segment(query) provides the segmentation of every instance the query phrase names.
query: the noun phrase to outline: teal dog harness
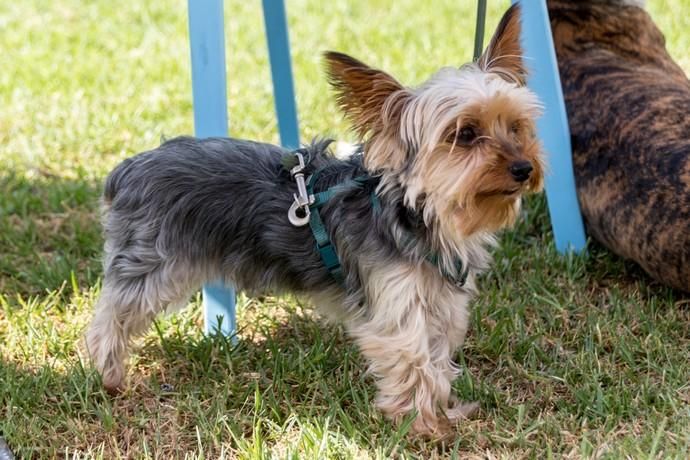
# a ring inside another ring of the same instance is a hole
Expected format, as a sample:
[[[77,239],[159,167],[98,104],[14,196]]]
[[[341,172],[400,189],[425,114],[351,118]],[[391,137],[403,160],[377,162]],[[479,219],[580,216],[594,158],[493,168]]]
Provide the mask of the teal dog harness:
[[[335,247],[328,234],[320,214],[321,208],[332,198],[343,191],[361,188],[376,178],[368,175],[364,175],[348,179],[321,192],[314,192],[314,187],[320,174],[326,168],[321,168],[305,179],[304,175],[305,165],[304,158],[300,150],[292,152],[294,156],[286,156],[283,161],[284,168],[288,170],[297,184],[298,194],[294,195],[294,201],[288,212],[289,221],[296,227],[309,225],[316,243],[316,247],[323,263],[334,280],[344,286],[345,278]],[[424,258],[428,263],[437,268],[444,277],[457,287],[464,287],[470,270],[459,257],[454,262],[455,273],[448,272],[442,264],[438,253],[431,252]],[[372,191],[370,197],[372,208],[375,212],[381,209],[381,203],[376,193]],[[404,246],[411,245],[416,238],[409,232],[400,243]]]

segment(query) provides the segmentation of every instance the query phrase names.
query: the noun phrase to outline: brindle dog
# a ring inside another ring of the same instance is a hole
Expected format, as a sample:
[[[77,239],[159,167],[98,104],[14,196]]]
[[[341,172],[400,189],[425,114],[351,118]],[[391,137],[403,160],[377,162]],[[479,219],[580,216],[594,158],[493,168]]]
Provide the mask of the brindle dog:
[[[635,261],[651,276],[663,283],[690,292],[690,116],[690,81],[666,50],[664,37],[643,7],[643,1],[623,0],[549,0],[548,5],[571,132],[577,191],[589,235],[617,254]]]

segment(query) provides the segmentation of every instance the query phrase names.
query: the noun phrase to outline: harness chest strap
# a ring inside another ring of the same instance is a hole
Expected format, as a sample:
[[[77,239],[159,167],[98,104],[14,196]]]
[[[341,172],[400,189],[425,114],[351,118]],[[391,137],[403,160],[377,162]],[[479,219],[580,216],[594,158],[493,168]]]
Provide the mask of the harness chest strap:
[[[314,193],[313,188],[321,169],[312,175],[308,180],[307,189],[310,199],[310,203],[309,207],[310,211],[309,224],[316,242],[316,246],[322,260],[331,275],[338,283],[343,284],[345,280],[341,265],[333,244],[330,238],[320,215],[320,209],[325,204],[337,193],[351,187],[362,187],[369,177],[363,176],[352,179],[346,181],[341,184],[336,185],[322,192]]]

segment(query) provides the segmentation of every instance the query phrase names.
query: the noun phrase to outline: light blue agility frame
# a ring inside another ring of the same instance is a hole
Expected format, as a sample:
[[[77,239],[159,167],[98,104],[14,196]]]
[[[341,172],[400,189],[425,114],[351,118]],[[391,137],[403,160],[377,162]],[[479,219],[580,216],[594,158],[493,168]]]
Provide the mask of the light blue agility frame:
[[[192,69],[192,77],[195,133],[199,137],[227,136],[228,131],[226,77],[224,34],[223,0],[188,0],[189,29]],[[280,132],[281,143],[288,148],[299,147],[299,137],[285,8],[283,0],[263,0],[264,17],[271,65],[275,104]],[[206,332],[219,332],[225,335],[233,335],[236,329],[235,293],[233,289],[219,281],[203,287],[203,304],[205,328]]]
[[[586,243],[584,228],[577,198],[573,172],[569,129],[549,20],[546,0],[523,0],[523,33],[522,40],[530,75],[528,84],[544,103],[545,113],[538,122],[538,133],[549,156],[549,173],[546,178],[546,193],[556,246],[560,252],[584,250]],[[223,17],[223,0],[188,0],[195,131],[198,137],[226,136],[228,127],[226,96],[226,80]],[[274,99],[281,141],[285,147],[296,148],[300,144],[284,0],[262,0],[274,92]],[[203,290],[205,327],[207,332],[217,331],[230,336],[236,331],[235,312],[235,295],[232,289],[219,283],[206,285]]]
[[[572,250],[579,252],[585,250],[586,238],[576,190],[572,162],[572,152],[568,122],[551,30],[546,0],[524,0],[516,2],[522,6],[522,44],[524,49],[525,61],[529,69],[528,85],[539,97],[544,105],[544,113],[537,123],[538,135],[542,141],[548,156],[548,170],[545,181],[546,195],[556,247],[562,253]]]
[[[265,27],[267,38],[274,93],[274,100],[281,142],[284,147],[294,149],[299,147],[299,137],[298,120],[295,99],[293,79],[291,68],[291,60],[289,48],[289,39],[284,2],[283,0],[262,0]]]
[[[228,128],[226,93],[226,78],[223,6],[223,0],[188,0],[189,30],[191,54],[194,118],[195,134],[199,137],[227,136]],[[235,295],[234,290],[219,281],[203,287],[203,305],[205,329],[207,333],[218,332],[231,336],[236,330]]]

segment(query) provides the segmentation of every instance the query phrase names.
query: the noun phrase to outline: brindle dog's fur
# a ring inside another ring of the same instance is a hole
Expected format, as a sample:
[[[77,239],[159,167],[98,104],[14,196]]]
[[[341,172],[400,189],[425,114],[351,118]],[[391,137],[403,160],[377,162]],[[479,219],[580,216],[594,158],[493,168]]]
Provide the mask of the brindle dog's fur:
[[[661,282],[690,292],[690,116],[690,82],[666,50],[664,37],[647,13],[632,1],[600,0],[579,1],[565,0],[549,0],[548,5],[571,131],[575,173],[579,199],[589,234],[614,252],[639,263],[647,273]]]

